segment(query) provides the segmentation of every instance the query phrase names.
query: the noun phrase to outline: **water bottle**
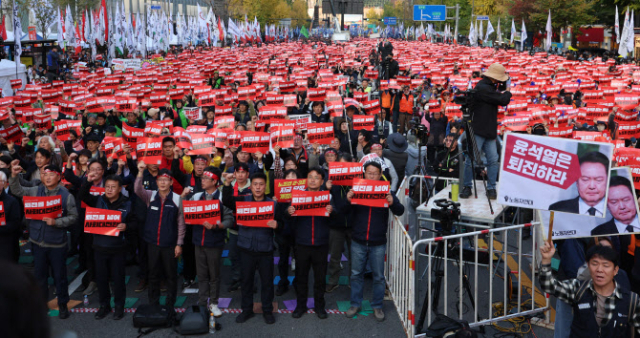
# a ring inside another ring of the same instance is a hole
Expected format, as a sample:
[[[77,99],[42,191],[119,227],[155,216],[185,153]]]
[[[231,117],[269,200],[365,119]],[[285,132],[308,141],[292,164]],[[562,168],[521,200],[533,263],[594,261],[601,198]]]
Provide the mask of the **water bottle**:
[[[89,302],[88,295],[84,295],[84,298],[83,303],[85,307],[89,306]]]
[[[209,333],[214,334],[216,330],[215,328],[216,326],[215,318],[213,314],[213,313],[210,314],[209,325]]]

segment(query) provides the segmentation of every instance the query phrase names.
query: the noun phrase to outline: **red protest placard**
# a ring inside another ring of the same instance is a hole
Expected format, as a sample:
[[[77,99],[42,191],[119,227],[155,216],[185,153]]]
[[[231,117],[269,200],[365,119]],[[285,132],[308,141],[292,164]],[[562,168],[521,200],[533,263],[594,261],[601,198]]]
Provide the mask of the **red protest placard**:
[[[136,128],[129,126],[125,123],[123,123],[122,126],[122,137],[126,144],[127,143],[132,149],[136,149],[138,139],[144,137],[144,129],[140,128]]]
[[[379,114],[381,110],[380,104],[380,100],[369,100],[371,101],[367,101],[363,102],[363,107],[367,115],[372,115]]]
[[[529,120],[530,120],[529,116],[520,117],[518,116],[507,116],[509,117],[505,117],[502,121],[502,126],[504,126],[507,130],[514,131],[525,131],[527,127],[529,124]]]
[[[274,195],[278,202],[290,202],[292,198],[292,191],[302,191],[306,189],[306,179],[278,179],[274,181],[274,189],[275,193]]]
[[[375,122],[374,123],[375,116],[371,116],[355,115],[353,118],[353,129],[356,130],[360,130],[365,129],[363,130],[373,131]]]
[[[219,128],[217,129],[226,128],[233,128],[235,124],[235,120],[233,116],[224,116],[222,117],[216,117],[214,123],[214,128]]]
[[[116,100],[116,107],[118,111],[123,112],[133,112],[134,110],[137,106],[137,98],[125,97],[117,97]]]
[[[323,216],[328,217],[329,215],[326,208],[330,203],[330,191],[318,191],[314,192],[308,191],[293,191],[291,204],[295,209],[295,213],[291,216]]]
[[[37,220],[41,220],[44,218],[58,218],[62,216],[62,200],[61,196],[31,197],[33,196],[23,196],[24,210],[26,219]]]
[[[362,166],[360,163],[344,162],[330,162],[329,165],[329,180],[331,180],[333,185],[343,185],[352,186],[354,178],[361,178],[363,174]]]
[[[515,134],[510,134],[507,140],[504,153],[505,157],[502,165],[504,171],[526,178],[549,185],[565,189],[571,186],[579,178],[581,174],[579,162],[577,155],[549,146],[516,136]]]
[[[94,196],[99,196],[104,195],[105,191],[105,189],[104,187],[100,187],[92,186],[89,193]],[[81,201],[81,207],[84,208],[88,208],[88,205],[83,201]]]
[[[331,143],[334,138],[334,127],[333,123],[309,123],[307,126],[307,137],[310,143],[313,144],[315,143],[327,145]]]
[[[210,155],[213,151],[213,146],[215,139],[213,135],[207,134],[195,134],[195,133],[191,135],[191,140],[193,149],[188,152],[188,155]]]
[[[0,202],[0,226],[5,226],[6,224],[6,216],[3,202]]]
[[[174,130],[174,138],[176,142],[176,146],[182,149],[192,149],[191,135],[182,128],[180,127],[175,127]]]
[[[270,134],[261,132],[243,132],[242,139],[241,143],[243,151],[251,153],[260,152],[264,154],[269,150]]]
[[[262,202],[244,202],[236,201],[236,221],[238,225],[249,227],[268,227],[267,223],[275,218],[274,202],[270,201]]]
[[[14,80],[10,80],[11,88],[15,90],[16,89],[18,89],[22,87],[22,79],[12,79]]]
[[[294,142],[295,130],[294,132],[295,127],[281,126],[277,127],[271,127],[271,143],[274,148],[277,144],[282,148],[289,148],[293,147]]]
[[[137,148],[137,157],[146,164],[161,164],[162,156],[162,138],[142,138],[138,140],[136,150]]]
[[[86,210],[84,226],[84,232],[93,234],[111,236],[118,236],[119,232],[116,228],[122,221],[122,214],[120,211],[87,207]]]
[[[214,146],[217,148],[226,148],[226,145],[228,137],[228,133],[233,131],[229,129],[211,129],[211,134],[213,135],[215,139]]]
[[[267,105],[262,107],[259,110],[259,116],[260,120],[265,121],[269,121],[275,119],[279,119],[284,118],[287,114],[287,108],[282,106],[271,106]]]
[[[351,200],[351,204],[361,205],[373,207],[388,207],[388,201],[385,199],[390,190],[390,185],[388,181],[368,180],[359,178],[353,180],[353,190],[355,194]]]
[[[213,225],[220,223],[221,219],[220,200],[215,199],[213,200],[185,201],[183,201],[183,210],[185,222],[187,224],[195,224],[202,225],[207,222]]]
[[[198,133],[203,134],[207,132],[207,128],[206,126],[198,125],[192,125],[188,126],[186,131],[189,133]]]
[[[640,121],[627,121],[623,122],[618,122],[618,130],[617,134],[618,138],[623,139],[629,139],[633,137],[638,138],[640,135]]]
[[[35,128],[38,130],[47,130],[51,128],[52,127],[51,122],[52,121],[50,113],[49,115],[38,115],[34,116],[34,120]]]
[[[230,130],[227,134],[227,139],[230,147],[238,147],[241,145],[241,141],[244,133],[246,132],[244,131],[236,131]]]
[[[15,124],[10,127],[5,129],[0,130],[0,137],[4,138],[6,141],[11,142],[11,141],[15,142],[19,140],[22,136],[23,135],[22,131],[19,126],[19,124]]]

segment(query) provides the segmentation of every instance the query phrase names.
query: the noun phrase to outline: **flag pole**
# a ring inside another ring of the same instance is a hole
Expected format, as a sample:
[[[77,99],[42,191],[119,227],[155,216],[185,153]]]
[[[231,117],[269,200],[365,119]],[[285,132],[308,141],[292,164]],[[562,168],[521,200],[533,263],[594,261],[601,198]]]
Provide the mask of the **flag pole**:
[[[16,20],[17,19],[13,18],[14,42],[14,60],[16,64],[16,79],[19,79],[18,71],[19,69],[19,55],[16,55],[16,46],[19,42],[21,40],[15,40],[17,39],[21,39],[21,37],[17,37],[16,30],[16,24],[15,26]],[[15,0],[12,0],[12,12],[15,16],[17,14],[15,10]]]

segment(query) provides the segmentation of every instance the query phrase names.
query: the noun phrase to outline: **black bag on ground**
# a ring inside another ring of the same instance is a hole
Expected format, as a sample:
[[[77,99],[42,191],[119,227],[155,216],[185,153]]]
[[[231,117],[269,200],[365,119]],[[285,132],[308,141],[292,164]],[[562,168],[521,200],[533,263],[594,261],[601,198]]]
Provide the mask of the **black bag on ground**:
[[[169,306],[163,305],[142,304],[137,309],[133,316],[133,323],[134,327],[139,328],[140,335],[138,337],[148,334],[157,329],[162,328],[168,328],[173,326],[175,321],[175,310]],[[142,330],[142,328],[152,328],[148,330]]]
[[[205,306],[191,306],[186,309],[179,322],[178,327],[174,330],[181,335],[185,335],[204,334],[209,332],[208,317],[209,313]]]
[[[469,330],[469,325],[467,321],[463,320],[458,320],[441,314],[437,314],[436,317],[432,323],[424,332],[427,337],[434,337],[438,338],[448,336],[462,330],[467,331],[471,334],[467,337],[477,337],[476,333]]]

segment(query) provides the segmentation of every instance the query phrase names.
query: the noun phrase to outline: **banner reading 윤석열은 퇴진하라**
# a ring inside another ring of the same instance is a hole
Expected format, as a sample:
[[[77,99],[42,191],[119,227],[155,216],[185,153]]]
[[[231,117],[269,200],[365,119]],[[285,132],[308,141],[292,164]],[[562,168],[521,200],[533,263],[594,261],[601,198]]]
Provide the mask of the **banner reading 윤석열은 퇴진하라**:
[[[606,202],[607,206],[606,217],[602,218],[555,212],[552,233],[552,239],[599,236],[611,236],[612,242],[621,241],[623,247],[628,245],[623,242],[630,237],[623,238],[615,235],[640,232],[639,210],[634,188],[632,182],[632,176],[628,167],[611,168],[609,179],[609,185]],[[539,213],[541,222],[544,228],[543,234],[548,234],[550,212],[540,210]],[[633,231],[629,231],[629,225],[631,226]]]
[[[606,195],[608,190],[613,144],[607,143],[590,142],[554,137],[546,137],[509,133],[505,138],[500,166],[500,179],[498,189],[498,203],[513,206],[585,215],[603,218],[606,213]]]

